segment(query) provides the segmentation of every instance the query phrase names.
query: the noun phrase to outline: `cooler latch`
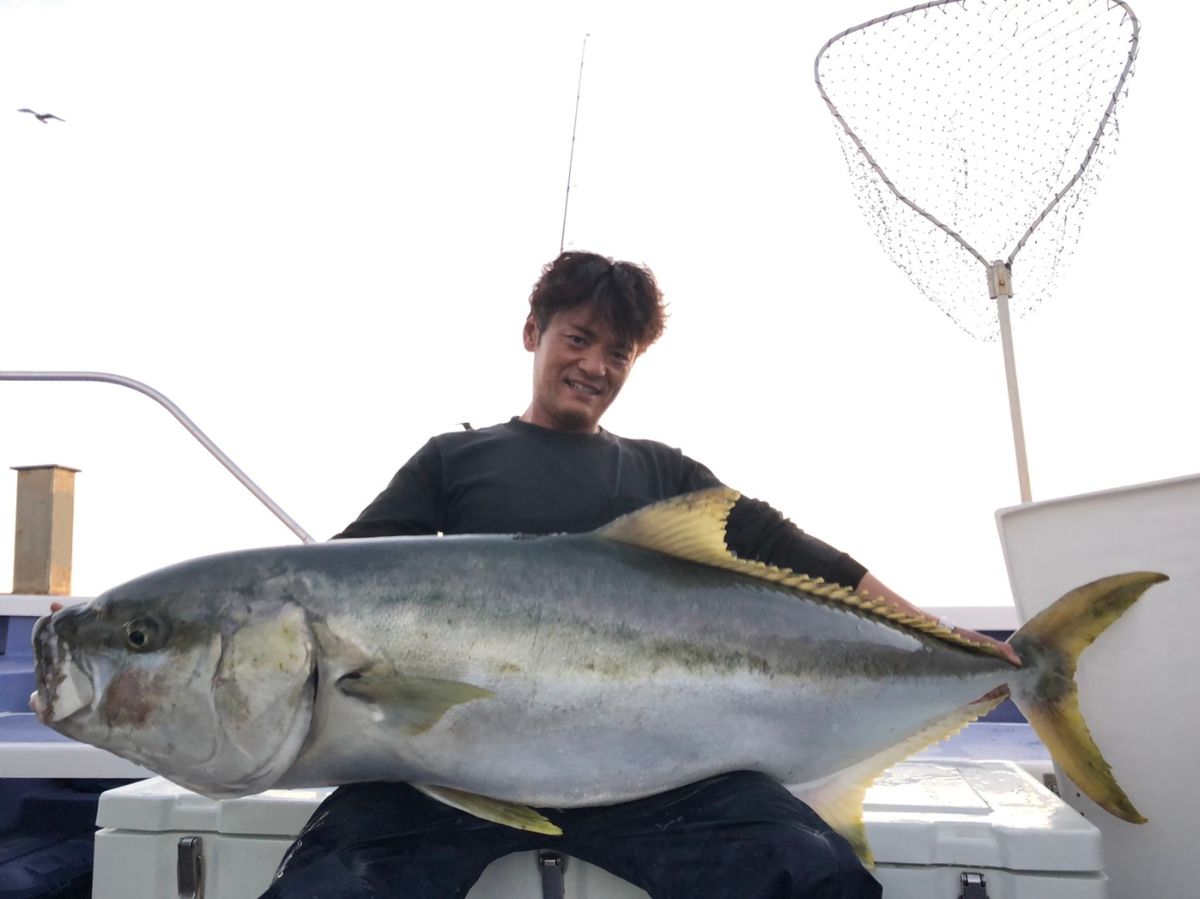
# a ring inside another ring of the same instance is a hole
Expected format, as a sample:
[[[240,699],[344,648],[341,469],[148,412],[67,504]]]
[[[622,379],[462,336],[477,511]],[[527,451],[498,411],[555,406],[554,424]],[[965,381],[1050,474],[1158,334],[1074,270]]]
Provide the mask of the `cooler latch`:
[[[177,883],[178,899],[204,899],[204,857],[201,837],[189,836],[180,839],[177,846]]]
[[[567,857],[559,852],[544,850],[538,853],[537,861],[541,876],[543,899],[564,899],[565,889],[564,875]]]
[[[960,879],[962,889],[959,899],[988,899],[986,880],[982,872],[962,872]]]

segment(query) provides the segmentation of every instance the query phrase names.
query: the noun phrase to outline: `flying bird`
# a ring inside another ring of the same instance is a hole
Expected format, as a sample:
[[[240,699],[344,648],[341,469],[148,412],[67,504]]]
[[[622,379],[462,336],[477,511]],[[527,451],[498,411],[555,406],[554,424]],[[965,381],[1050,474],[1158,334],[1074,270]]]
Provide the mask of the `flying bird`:
[[[38,120],[44,124],[50,119],[65,122],[65,120],[51,113],[38,113],[33,110],[26,108],[22,108],[16,111],[23,113],[28,113],[34,115]]]

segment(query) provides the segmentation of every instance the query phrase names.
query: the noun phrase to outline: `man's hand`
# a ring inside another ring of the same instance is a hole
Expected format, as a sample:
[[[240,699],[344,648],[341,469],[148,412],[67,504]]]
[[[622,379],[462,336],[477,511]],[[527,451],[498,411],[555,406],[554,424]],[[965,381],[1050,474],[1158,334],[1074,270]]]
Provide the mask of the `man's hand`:
[[[971,630],[960,627],[951,627],[952,632],[958,636],[972,642],[984,644],[992,648],[1007,661],[1017,667],[1021,667],[1022,663],[1015,651],[1009,644]]]

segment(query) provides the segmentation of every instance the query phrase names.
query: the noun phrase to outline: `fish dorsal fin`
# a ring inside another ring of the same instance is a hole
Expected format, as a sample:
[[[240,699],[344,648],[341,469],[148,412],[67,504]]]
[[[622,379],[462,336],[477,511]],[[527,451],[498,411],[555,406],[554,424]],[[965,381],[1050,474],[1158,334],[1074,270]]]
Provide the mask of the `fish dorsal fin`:
[[[990,711],[1007,697],[1007,690],[1002,688],[980,699],[951,711],[900,742],[819,782],[788,787],[794,794],[808,805],[832,828],[848,840],[865,866],[874,867],[874,858],[867,839],[863,819],[863,806],[866,790],[885,770],[928,746],[952,736],[963,727]]]
[[[727,568],[740,561],[726,548],[725,533],[728,516],[741,494],[727,487],[715,487],[682,495],[657,502],[625,515],[598,529],[595,533],[607,539],[718,567]]]
[[[997,655],[997,651],[988,645],[963,638],[935,619],[922,617],[891,607],[885,599],[838,584],[758,561],[741,559],[728,549],[726,542],[726,525],[730,512],[741,495],[736,490],[721,486],[689,493],[655,503],[621,517],[597,530],[596,535],[614,541],[656,551],[683,559],[779,583],[831,604],[839,604],[902,626],[934,636],[948,642]]]
[[[482,819],[514,828],[551,836],[562,836],[562,830],[538,812],[526,806],[447,787],[413,784],[416,789],[433,799]]]

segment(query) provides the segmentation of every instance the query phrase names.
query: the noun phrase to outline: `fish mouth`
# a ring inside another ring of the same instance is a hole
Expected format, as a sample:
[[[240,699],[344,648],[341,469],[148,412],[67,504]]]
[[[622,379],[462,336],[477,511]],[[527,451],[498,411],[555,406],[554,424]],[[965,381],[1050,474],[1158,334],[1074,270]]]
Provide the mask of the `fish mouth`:
[[[41,724],[54,727],[91,708],[95,699],[92,675],[87,666],[74,655],[69,644],[55,632],[52,616],[47,616],[37,621],[33,633],[36,690],[30,695],[29,706]]]

